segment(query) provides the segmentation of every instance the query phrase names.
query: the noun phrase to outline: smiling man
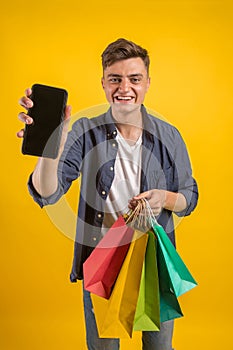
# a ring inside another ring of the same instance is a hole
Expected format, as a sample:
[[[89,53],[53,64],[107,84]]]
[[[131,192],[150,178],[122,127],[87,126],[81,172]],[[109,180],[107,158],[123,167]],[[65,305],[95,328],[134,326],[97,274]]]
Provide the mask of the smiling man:
[[[107,47],[102,55],[103,74],[102,85],[110,106],[109,110],[102,115],[90,119],[82,118],[74,123],[71,131],[67,134],[67,124],[64,128],[59,155],[57,159],[40,158],[34,171],[29,180],[29,189],[36,202],[41,206],[54,203],[69,189],[73,181],[82,175],[77,224],[77,231],[71,277],[72,283],[83,278],[83,263],[106,231],[113,223],[119,215],[125,213],[129,208],[134,208],[139,198],[146,198],[159,222],[165,229],[171,241],[175,244],[174,227],[172,213],[181,216],[189,215],[197,205],[198,194],[196,182],[192,176],[192,172],[185,144],[176,128],[148,114],[143,104],[145,96],[150,85],[149,70],[149,57],[147,51],[133,42],[123,39],[118,39]],[[84,290],[84,306],[86,325],[86,335],[88,350],[119,350],[119,339],[99,339],[90,294]],[[142,342],[143,350],[172,350],[173,320],[161,324],[160,332],[142,332]],[[30,99],[31,90],[29,88],[20,102],[23,107],[30,108],[33,103]],[[30,124],[34,121],[26,113],[20,113],[19,118],[24,122]],[[71,108],[66,106],[66,124],[68,123]],[[19,137],[23,137],[23,131],[18,132]]]
[[[150,84],[147,68],[141,57],[136,57],[123,60],[117,61],[108,66],[109,62],[107,60],[103,62],[104,71],[103,73],[102,84],[108,101],[112,106],[112,114],[115,120],[120,123],[122,120],[123,125],[127,124],[131,125],[131,130],[135,126],[142,127],[141,107]]]

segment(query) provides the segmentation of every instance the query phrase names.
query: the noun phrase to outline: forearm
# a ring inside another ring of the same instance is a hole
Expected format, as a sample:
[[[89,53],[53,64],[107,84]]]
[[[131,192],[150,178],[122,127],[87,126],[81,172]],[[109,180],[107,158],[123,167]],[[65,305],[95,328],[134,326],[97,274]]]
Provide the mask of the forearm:
[[[36,166],[33,173],[32,178],[32,182],[34,187],[39,194],[44,198],[49,197],[55,193],[57,189],[58,185],[58,177],[57,172],[60,159],[63,152],[65,143],[67,138],[68,124],[69,124],[70,106],[66,107],[66,120],[63,127],[63,131],[60,144],[58,155],[56,159],[44,158],[39,158]]]
[[[59,158],[57,159],[40,158],[37,164],[33,173],[32,178],[33,185],[38,193],[43,197],[48,197],[52,195],[52,194],[56,192],[58,184],[57,170],[58,168]]]

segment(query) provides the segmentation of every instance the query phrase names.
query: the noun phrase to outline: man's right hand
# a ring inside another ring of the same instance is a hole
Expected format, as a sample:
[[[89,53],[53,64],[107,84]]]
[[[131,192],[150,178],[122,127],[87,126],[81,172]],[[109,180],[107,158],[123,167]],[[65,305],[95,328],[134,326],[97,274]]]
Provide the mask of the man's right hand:
[[[63,130],[63,134],[61,142],[61,147],[63,147],[67,136],[69,120],[71,115],[71,106],[67,105],[65,110],[64,125]],[[33,107],[33,102],[30,98],[32,92],[31,88],[29,88],[25,90],[25,96],[24,96],[19,100],[19,104],[28,111],[29,108]],[[28,115],[24,112],[22,112],[18,114],[18,119],[25,124],[29,125],[33,123],[33,118]],[[23,128],[17,132],[17,137],[22,138],[24,137],[24,128]]]
[[[64,123],[59,153],[57,159],[39,158],[36,166],[34,170],[32,178],[33,184],[38,193],[45,197],[49,196],[54,193],[57,187],[57,168],[60,157],[64,147],[65,142],[67,137],[69,122],[71,114],[71,106],[66,106],[65,112]],[[19,104],[27,110],[33,106],[33,102],[30,98],[32,91],[29,87],[25,92],[25,96],[24,96],[19,100]],[[33,119],[28,115],[24,112],[20,112],[18,116],[19,120],[25,124],[29,125],[33,123]],[[24,135],[24,129],[17,132],[17,136],[21,139]]]

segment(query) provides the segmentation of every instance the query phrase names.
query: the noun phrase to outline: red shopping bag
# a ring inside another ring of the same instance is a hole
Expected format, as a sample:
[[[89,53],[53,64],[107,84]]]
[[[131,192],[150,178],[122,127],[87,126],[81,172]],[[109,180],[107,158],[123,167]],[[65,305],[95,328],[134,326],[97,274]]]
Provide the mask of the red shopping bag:
[[[84,279],[84,288],[92,293],[107,299],[109,299],[114,284],[116,280],[126,255],[130,245],[134,231],[132,228],[127,226],[123,217],[121,215],[100,241],[83,265]]]

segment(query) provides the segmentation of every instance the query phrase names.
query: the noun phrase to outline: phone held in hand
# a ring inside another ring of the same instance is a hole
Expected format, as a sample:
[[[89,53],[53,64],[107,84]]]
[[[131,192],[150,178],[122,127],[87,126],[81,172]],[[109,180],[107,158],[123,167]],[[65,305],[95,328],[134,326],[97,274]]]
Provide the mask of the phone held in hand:
[[[28,110],[28,115],[33,118],[33,124],[27,125],[25,126],[23,143],[22,146],[22,153],[24,154],[55,159],[58,155],[62,132],[66,106],[68,95],[67,91],[63,89],[39,84],[34,84],[32,87],[32,93],[30,98],[33,102],[33,107]]]

